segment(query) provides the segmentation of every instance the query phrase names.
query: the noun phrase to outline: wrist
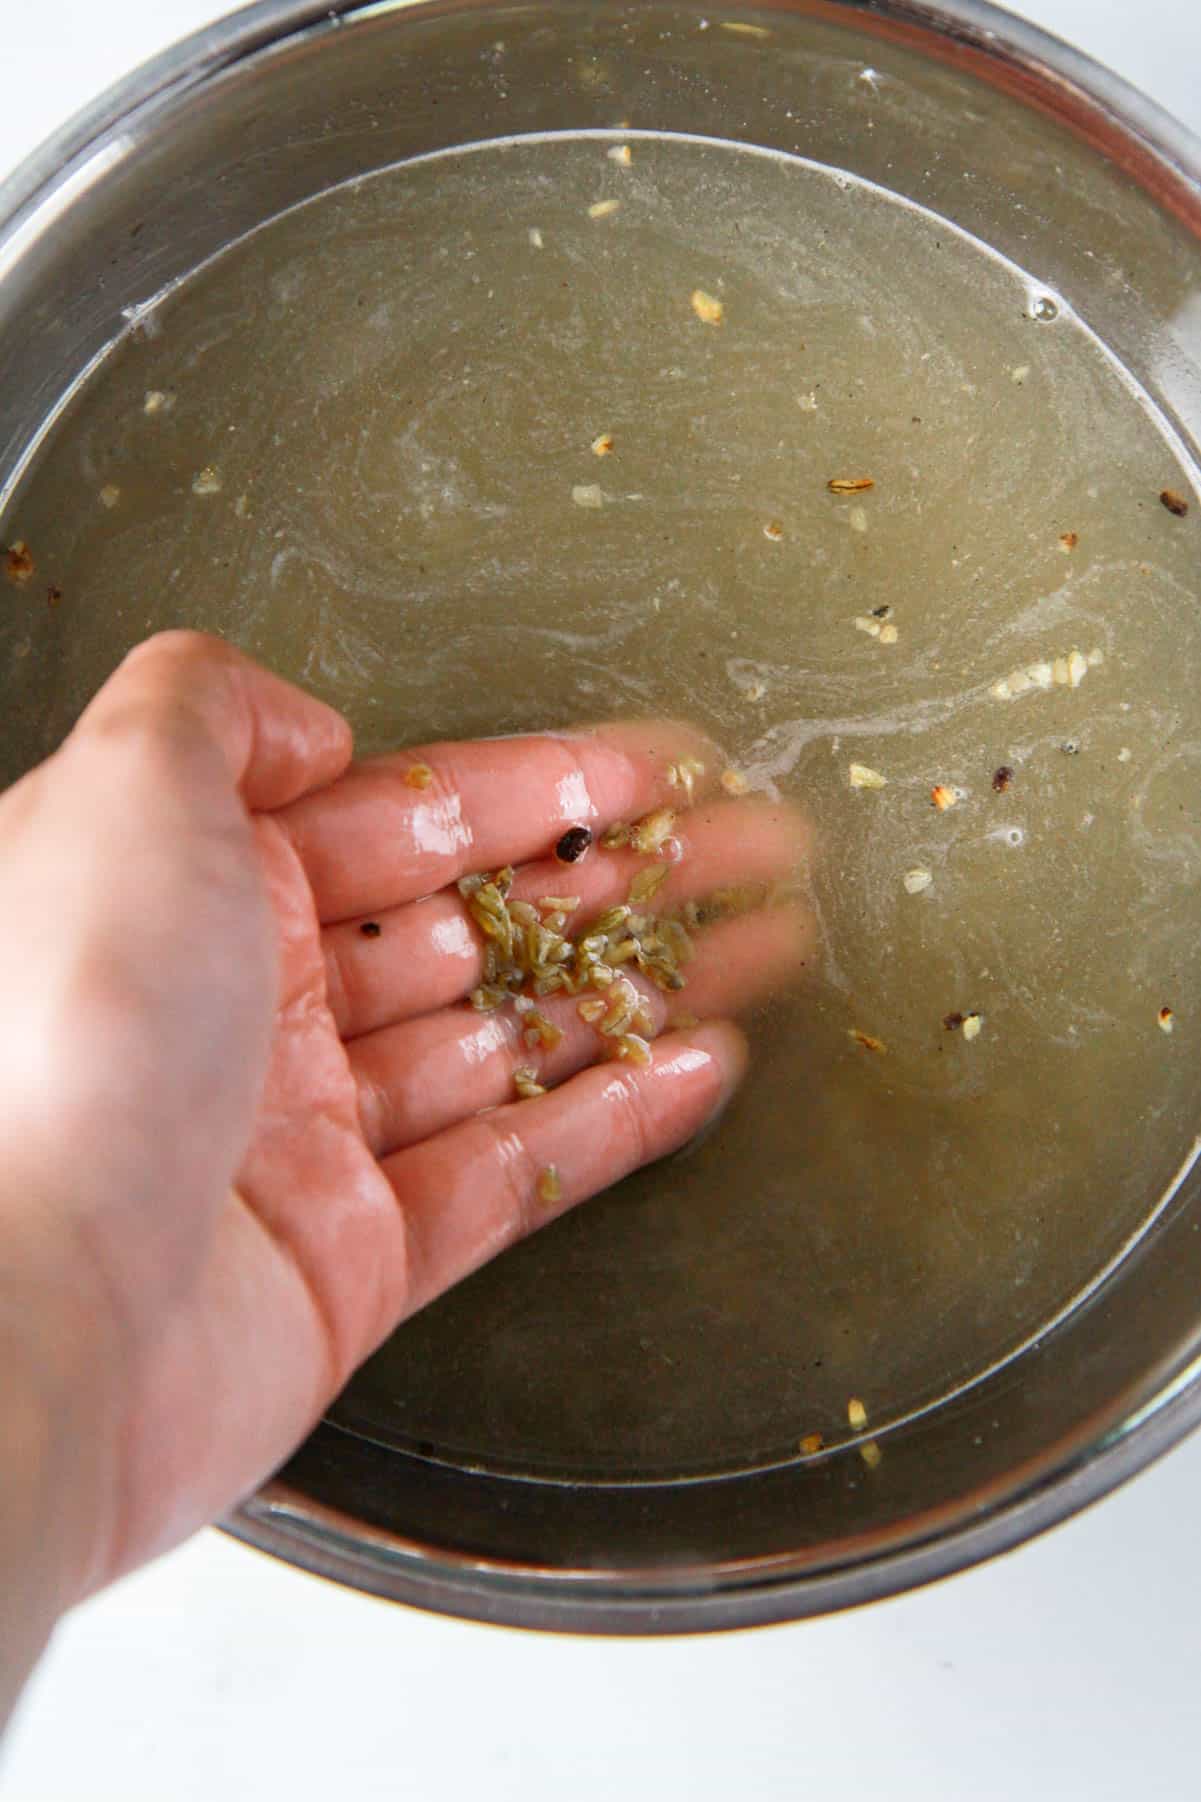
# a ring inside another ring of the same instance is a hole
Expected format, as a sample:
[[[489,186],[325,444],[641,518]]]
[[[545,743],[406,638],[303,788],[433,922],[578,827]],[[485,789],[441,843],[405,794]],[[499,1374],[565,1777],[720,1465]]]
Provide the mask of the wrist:
[[[0,1230],[6,1270],[0,1277],[0,1591],[5,1596],[4,1629],[0,1636],[0,1726],[4,1722],[24,1680],[59,1617],[100,1581],[113,1535],[117,1489],[112,1476],[116,1429],[112,1403],[112,1346],[97,1299],[79,1282],[31,1252],[27,1238],[0,1210]]]

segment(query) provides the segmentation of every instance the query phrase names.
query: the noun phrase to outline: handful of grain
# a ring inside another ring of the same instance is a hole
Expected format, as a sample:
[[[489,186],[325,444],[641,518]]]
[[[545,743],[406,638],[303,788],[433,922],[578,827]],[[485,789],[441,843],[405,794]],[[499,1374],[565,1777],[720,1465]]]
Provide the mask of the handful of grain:
[[[768,899],[767,885],[736,885],[716,890],[702,902],[690,899],[657,915],[644,911],[670,878],[670,864],[656,860],[635,872],[626,901],[607,906],[575,939],[567,935],[581,904],[579,895],[546,895],[533,902],[512,898],[514,867],[463,877],[457,888],[484,942],[482,981],[470,993],[471,1006],[484,1014],[511,1005],[522,1020],[522,1042],[527,1050],[553,1050],[562,1032],[536,1010],[537,1002],[555,994],[579,997],[578,1014],[600,1034],[609,1055],[640,1065],[650,1064],[654,1021],[645,1001],[627,977],[630,970],[639,972],[663,992],[677,992],[687,986],[683,968],[696,956],[692,933],[708,923],[753,909]],[[670,807],[658,807],[638,821],[612,824],[598,839],[603,850],[629,849],[642,858],[668,857],[677,813]],[[575,862],[593,841],[590,829],[576,827],[560,838],[554,852],[559,862]],[[695,780],[705,769],[697,760],[670,765],[668,781],[692,801]],[[523,1064],[514,1077],[518,1096],[532,1099],[544,1092],[536,1071]],[[746,779],[729,772],[728,793],[746,793]]]
[[[573,996],[610,989],[621,967],[631,964],[663,991],[677,991],[686,985],[681,966],[691,960],[694,946],[682,918],[654,918],[636,911],[667,880],[666,868],[635,877],[629,902],[604,910],[580,938],[573,940],[563,930],[580,903],[577,896],[546,896],[535,904],[510,899],[514,873],[510,865],[493,874],[463,877],[458,886],[471,916],[485,940],[483,980],[471,994],[471,1003],[480,1012],[494,1011],[519,996],[541,998],[558,993]],[[699,920],[699,911],[689,904],[683,912]]]

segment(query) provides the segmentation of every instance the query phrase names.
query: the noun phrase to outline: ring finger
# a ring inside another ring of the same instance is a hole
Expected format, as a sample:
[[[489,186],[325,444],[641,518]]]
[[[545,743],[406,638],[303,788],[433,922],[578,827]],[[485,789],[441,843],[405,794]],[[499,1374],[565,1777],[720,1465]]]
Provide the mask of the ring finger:
[[[606,1021],[586,1022],[579,1008],[603,1000],[591,993],[581,998],[554,996],[538,1004],[538,1015],[549,1024],[548,1045],[529,1023],[535,1016],[507,1009],[482,1016],[459,1006],[371,1033],[347,1047],[357,1087],[364,1135],[378,1157],[436,1134],[468,1116],[515,1099],[515,1073],[525,1069],[540,1086],[550,1090],[617,1048],[617,1039],[601,1030],[616,1025],[617,1002]],[[674,1026],[741,1012],[794,976],[804,956],[807,928],[801,912],[791,906],[726,920],[702,931],[683,992],[664,994],[639,976],[631,979],[645,1017],[629,1025],[637,1040],[628,1048],[637,1061],[645,1061],[643,1042]]]

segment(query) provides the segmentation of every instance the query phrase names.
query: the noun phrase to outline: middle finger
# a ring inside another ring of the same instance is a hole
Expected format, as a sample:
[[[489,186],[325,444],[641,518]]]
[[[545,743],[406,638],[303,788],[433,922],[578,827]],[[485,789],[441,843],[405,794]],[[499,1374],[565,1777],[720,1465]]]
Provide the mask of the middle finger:
[[[351,1039],[464,999],[482,977],[483,942],[456,889],[448,889],[411,905],[327,928],[323,934],[329,1003],[342,1038]],[[768,883],[791,874],[804,849],[804,829],[794,809],[749,799],[701,806],[679,817],[674,831],[683,851],[679,863],[662,866],[668,873],[650,908],[657,913],[735,880],[751,884]],[[551,895],[580,899],[571,923],[576,932],[603,910],[626,897],[633,877],[652,865],[632,852],[595,849],[578,865],[566,867],[547,859],[518,869],[511,898],[534,902]]]

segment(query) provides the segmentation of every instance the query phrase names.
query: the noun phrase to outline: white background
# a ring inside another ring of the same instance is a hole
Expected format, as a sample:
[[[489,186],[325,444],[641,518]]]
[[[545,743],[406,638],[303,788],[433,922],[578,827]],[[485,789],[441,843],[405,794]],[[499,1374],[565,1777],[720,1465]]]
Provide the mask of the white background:
[[[550,1640],[430,1618],[332,1588],[209,1533],[76,1613],[62,1628],[24,1700],[0,1775],[0,1802],[308,1802],[484,1798],[488,1802],[643,1802],[842,1797],[966,1802],[1194,1802],[1201,1797],[1201,1435],[1121,1492],[1033,1545],[928,1591],[831,1620],[708,1640],[637,1643]],[[0,173],[110,80],[220,10],[204,0],[0,0]],[[1189,0],[1033,0],[1019,9],[1117,68],[1201,131],[1201,7]]]

